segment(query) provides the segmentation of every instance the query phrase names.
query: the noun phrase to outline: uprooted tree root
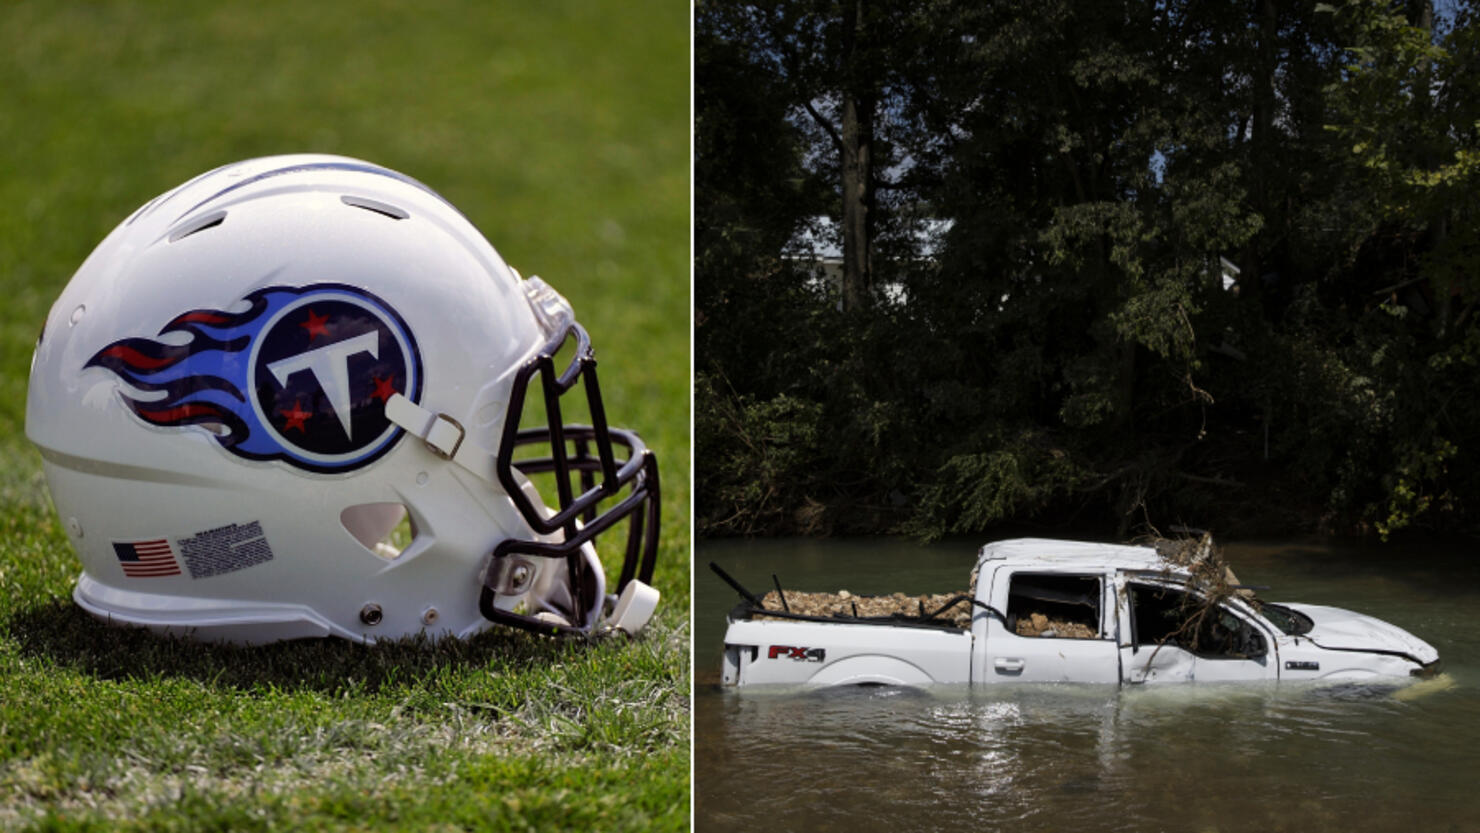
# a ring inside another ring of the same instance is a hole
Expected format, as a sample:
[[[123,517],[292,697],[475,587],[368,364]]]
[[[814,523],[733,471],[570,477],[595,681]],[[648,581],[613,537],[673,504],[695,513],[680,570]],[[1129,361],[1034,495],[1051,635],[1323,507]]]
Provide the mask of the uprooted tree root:
[[[1156,550],[1168,564],[1166,575],[1170,579],[1172,567],[1181,568],[1190,574],[1189,587],[1197,592],[1184,594],[1181,609],[1181,625],[1162,644],[1171,643],[1184,645],[1197,650],[1205,621],[1224,601],[1236,595],[1257,607],[1258,603],[1252,590],[1243,587],[1223,556],[1222,549],[1214,544],[1211,533],[1205,532],[1199,537],[1171,538],[1153,537],[1142,542]]]

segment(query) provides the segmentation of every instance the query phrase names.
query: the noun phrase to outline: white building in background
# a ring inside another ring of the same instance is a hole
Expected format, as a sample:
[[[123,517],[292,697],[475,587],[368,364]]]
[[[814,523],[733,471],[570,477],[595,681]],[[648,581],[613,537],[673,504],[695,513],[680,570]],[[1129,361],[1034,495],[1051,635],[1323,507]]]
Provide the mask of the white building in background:
[[[840,311],[843,269],[842,235],[832,218],[824,216],[812,217],[783,248],[781,259],[807,267],[812,274],[807,287],[827,292],[837,298],[836,305]],[[929,219],[914,223],[913,235],[916,241],[917,260],[934,263],[944,237],[952,227],[954,221]],[[879,297],[889,304],[902,305],[908,303],[908,289],[902,282],[892,281],[875,287]]]
[[[1236,291],[1237,284],[1241,269],[1224,256],[1219,255],[1219,261],[1218,276],[1224,291]]]

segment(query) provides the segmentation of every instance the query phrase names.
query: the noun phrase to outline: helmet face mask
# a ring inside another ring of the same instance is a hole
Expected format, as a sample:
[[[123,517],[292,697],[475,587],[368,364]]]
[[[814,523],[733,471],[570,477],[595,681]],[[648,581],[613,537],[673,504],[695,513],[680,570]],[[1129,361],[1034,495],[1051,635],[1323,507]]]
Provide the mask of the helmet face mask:
[[[468,636],[496,622],[543,632],[637,631],[652,613],[659,499],[656,461],[634,433],[607,426],[590,343],[565,300],[539,278],[521,279],[454,207],[408,176],[343,157],[293,156],[252,160],[212,171],[160,196],[126,220],[87,259],[51,310],[32,365],[26,433],[40,448],[52,496],[84,567],[73,598],[99,618],[207,639],[252,643],[323,634],[370,641],[418,634]],[[629,525],[621,574],[610,595],[595,540],[624,520]],[[592,424],[565,425],[560,399],[584,391]],[[544,395],[546,426],[520,427],[530,390]],[[405,516],[414,534],[402,548],[381,541]],[[576,343],[575,359],[558,369],[552,357],[567,340]]]
[[[495,600],[511,590],[509,580],[529,558],[560,559],[565,562],[571,596],[590,629],[600,609],[602,575],[591,570],[590,541],[625,519],[628,530],[622,570],[617,586],[619,594],[633,579],[650,586],[657,551],[660,501],[656,460],[634,432],[608,428],[589,337],[573,320],[517,372],[496,463],[498,479],[530,526],[543,536],[556,536],[556,541],[506,539],[494,549],[480,599],[480,609],[490,620],[538,631],[570,629],[538,616],[499,609]],[[561,398],[575,389],[584,393],[591,418],[591,425],[567,425],[562,417]],[[528,392],[537,379],[547,418],[543,427],[520,430],[520,422]],[[542,504],[528,476],[551,474],[558,500],[552,513]],[[554,356],[566,340],[575,340],[576,354],[564,369],[557,372]],[[532,447],[546,451],[545,455],[514,460],[519,449]],[[621,497],[603,512],[597,512],[601,502]],[[613,446],[624,448],[625,458],[617,460]],[[570,615],[580,616],[579,611],[550,611]]]

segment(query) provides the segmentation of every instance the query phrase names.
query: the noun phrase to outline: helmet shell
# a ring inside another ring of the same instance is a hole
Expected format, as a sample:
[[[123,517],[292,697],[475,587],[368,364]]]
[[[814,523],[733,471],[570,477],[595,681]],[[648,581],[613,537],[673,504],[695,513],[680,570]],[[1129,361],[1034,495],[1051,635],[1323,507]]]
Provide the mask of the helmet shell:
[[[547,340],[514,272],[458,210],[416,180],[377,165],[338,156],[295,155],[249,160],[205,173],[146,204],[111,232],[80,267],[51,309],[32,363],[25,431],[40,450],[52,497],[84,568],[73,598],[97,617],[213,639],[252,643],[326,634],[364,641],[423,633],[465,636],[486,627],[475,593],[485,557],[501,540],[536,537],[502,491],[459,467],[442,465],[420,440],[393,426],[374,425],[381,447],[365,447],[361,420],[372,368],[399,367],[411,375],[395,392],[466,427],[465,441],[494,455],[502,432],[513,372]],[[185,389],[196,398],[162,402],[153,365],[203,345],[207,335],[240,349],[195,352],[171,368],[191,370],[162,396]],[[405,510],[413,523],[414,541],[393,558],[373,546]],[[317,466],[294,413],[308,414],[337,462]],[[310,329],[318,319],[352,323],[359,308],[367,311],[356,343]],[[254,312],[253,299],[270,298],[263,315],[229,332],[210,323]],[[297,386],[300,398],[271,405],[281,378]],[[316,340],[296,353],[284,340],[299,326]],[[237,416],[214,420],[210,406]],[[246,441],[231,419],[244,420]]]

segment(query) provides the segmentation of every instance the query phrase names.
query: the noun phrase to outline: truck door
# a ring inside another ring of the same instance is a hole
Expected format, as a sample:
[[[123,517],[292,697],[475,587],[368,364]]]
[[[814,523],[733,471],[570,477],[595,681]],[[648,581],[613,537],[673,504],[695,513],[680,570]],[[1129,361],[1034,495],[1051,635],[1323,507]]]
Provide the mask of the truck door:
[[[1112,609],[1113,587],[1105,574],[1035,571],[999,565],[991,578],[991,605],[1006,617],[984,616],[983,664],[972,673],[976,682],[1119,682],[1117,647],[1112,633],[1115,625]]]
[[[1123,683],[1252,680],[1278,678],[1278,667],[1274,653],[1274,637],[1240,602],[1230,599],[1210,608],[1199,593],[1157,579],[1119,578],[1117,598],[1120,624],[1120,664]]]

